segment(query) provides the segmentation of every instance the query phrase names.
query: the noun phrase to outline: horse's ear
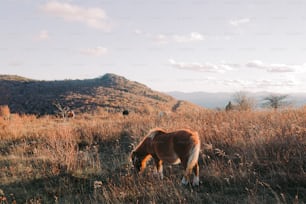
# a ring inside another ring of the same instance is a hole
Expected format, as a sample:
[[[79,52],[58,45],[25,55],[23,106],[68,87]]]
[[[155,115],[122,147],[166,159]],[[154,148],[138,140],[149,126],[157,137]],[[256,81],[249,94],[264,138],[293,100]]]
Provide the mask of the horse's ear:
[[[134,150],[131,155],[131,160],[134,164],[135,163],[139,161],[139,158],[136,152]]]
[[[132,163],[134,156],[135,158],[135,151],[132,151],[130,155],[130,158],[129,158]]]

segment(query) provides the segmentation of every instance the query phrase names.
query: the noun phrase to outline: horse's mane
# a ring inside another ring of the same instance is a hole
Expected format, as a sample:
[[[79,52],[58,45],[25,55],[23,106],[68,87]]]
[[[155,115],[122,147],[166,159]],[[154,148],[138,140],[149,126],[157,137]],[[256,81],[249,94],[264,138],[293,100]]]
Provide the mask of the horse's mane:
[[[155,129],[151,129],[149,133],[145,136],[145,138],[149,138],[153,139],[156,135],[161,134],[163,134],[168,133],[166,131],[160,128],[153,128]]]
[[[166,131],[161,128],[153,128],[155,129],[151,129],[150,131],[142,140],[136,147],[134,150],[138,150],[140,146],[144,145],[143,144],[148,138],[153,139],[156,135],[161,134],[163,134],[168,133]]]

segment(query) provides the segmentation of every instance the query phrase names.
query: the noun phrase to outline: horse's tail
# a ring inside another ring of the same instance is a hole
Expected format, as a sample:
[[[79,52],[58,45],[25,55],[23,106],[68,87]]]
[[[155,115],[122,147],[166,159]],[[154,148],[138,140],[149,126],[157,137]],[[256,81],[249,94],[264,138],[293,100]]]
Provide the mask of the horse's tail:
[[[192,169],[198,162],[199,155],[200,149],[200,142],[199,138],[198,133],[194,133],[197,135],[195,135],[196,137],[196,141],[193,142],[195,142],[190,151],[190,153],[187,164],[187,169]]]

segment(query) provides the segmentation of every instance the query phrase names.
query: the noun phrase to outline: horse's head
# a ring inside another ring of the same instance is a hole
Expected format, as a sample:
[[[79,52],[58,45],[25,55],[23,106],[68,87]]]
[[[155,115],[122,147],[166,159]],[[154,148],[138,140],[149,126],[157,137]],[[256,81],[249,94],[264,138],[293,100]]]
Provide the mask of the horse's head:
[[[141,168],[141,159],[139,155],[138,156],[137,152],[133,151],[131,155],[131,160],[134,167],[137,172],[140,172]]]

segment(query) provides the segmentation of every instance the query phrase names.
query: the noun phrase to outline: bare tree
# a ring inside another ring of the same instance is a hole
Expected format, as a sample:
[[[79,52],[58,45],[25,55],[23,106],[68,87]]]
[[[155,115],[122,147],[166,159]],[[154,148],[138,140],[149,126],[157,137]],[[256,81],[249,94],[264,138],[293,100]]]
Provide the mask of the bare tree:
[[[264,101],[263,106],[265,107],[274,108],[272,109],[276,110],[282,107],[287,106],[291,104],[288,100],[287,102],[286,100],[288,97],[288,95],[277,95],[271,94],[271,95],[264,98],[263,101]]]
[[[73,116],[71,116],[72,112],[68,106],[64,106],[64,107],[58,102],[54,102],[53,104],[57,109],[56,113],[62,118],[70,117],[74,117],[74,113],[73,111]]]
[[[241,92],[236,92],[233,96],[233,100],[235,103],[235,107],[236,105],[237,110],[241,110],[245,111],[248,110],[252,110],[255,106],[255,100],[247,95],[247,93],[245,92],[239,91]]]

